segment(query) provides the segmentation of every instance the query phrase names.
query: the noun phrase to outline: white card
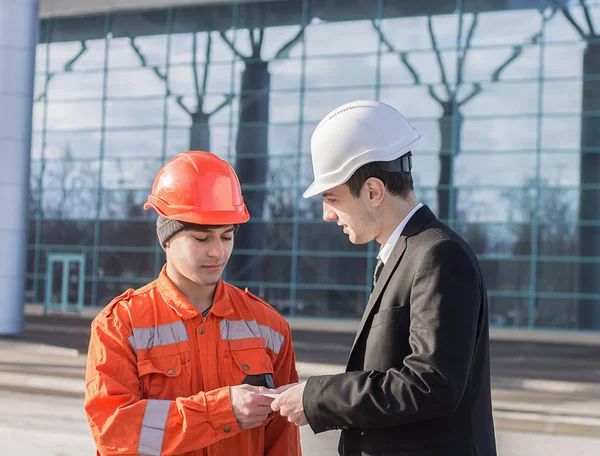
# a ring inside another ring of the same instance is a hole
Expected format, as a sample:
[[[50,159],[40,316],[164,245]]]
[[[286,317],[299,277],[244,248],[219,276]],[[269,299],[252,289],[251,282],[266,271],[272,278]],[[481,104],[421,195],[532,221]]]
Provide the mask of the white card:
[[[262,395],[266,397],[272,398],[274,399],[276,398],[281,394],[277,393],[259,393]]]

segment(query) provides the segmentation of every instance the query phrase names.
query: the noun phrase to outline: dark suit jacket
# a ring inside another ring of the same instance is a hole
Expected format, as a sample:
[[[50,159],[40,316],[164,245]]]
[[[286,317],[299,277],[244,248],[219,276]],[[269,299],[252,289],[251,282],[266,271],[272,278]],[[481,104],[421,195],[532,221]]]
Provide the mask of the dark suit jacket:
[[[487,294],[476,257],[464,240],[442,223],[424,206],[415,213],[404,229],[372,293],[363,316],[344,374],[313,377],[308,380],[303,397],[304,410],[312,430],[317,433],[333,429],[342,429],[339,451],[342,456],[378,455],[435,456],[496,456],[496,451],[491,399]]]

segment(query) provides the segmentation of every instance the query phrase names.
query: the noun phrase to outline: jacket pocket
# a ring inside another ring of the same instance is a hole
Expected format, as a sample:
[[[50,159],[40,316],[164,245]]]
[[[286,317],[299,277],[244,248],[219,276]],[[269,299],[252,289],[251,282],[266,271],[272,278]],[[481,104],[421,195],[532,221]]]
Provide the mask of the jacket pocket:
[[[229,341],[229,350],[225,355],[225,379],[228,385],[240,385],[248,375],[255,375],[268,374],[272,376],[274,372],[273,363],[267,352],[263,338],[252,338],[254,339],[233,340]]]
[[[183,396],[183,380],[182,378],[183,366],[180,355],[157,357],[138,361],[137,365],[141,386],[143,399],[162,399],[173,400],[179,397]]]
[[[372,327],[382,324],[387,323],[401,321],[408,322],[408,309],[405,305],[401,307],[393,307],[386,309],[381,310],[374,315],[372,322]]]

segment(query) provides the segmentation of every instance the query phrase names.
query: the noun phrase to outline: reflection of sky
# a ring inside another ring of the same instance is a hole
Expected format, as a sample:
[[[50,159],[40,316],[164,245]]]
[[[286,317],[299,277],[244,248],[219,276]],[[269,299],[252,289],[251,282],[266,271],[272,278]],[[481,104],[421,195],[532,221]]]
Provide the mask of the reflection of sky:
[[[464,119],[461,135],[461,153],[456,157],[454,184],[464,187],[481,186],[503,187],[524,185],[536,176],[537,151],[542,149],[540,176],[547,184],[576,186],[579,176],[577,150],[579,146],[582,81],[581,76],[583,43],[563,15],[557,13],[544,27],[546,46],[532,45],[531,38],[541,28],[542,19],[536,10],[479,13],[464,66],[464,85],[458,90],[458,101],[469,95],[478,82],[484,91],[460,108]],[[38,45],[35,97],[46,95],[47,117],[44,125],[44,103],[35,103],[32,158],[40,157],[43,125],[49,131],[45,156],[59,159],[69,147],[72,157],[99,158],[101,127],[106,129],[103,146],[104,155],[160,159],[163,153],[162,140],[166,135],[166,157],[189,148],[190,115],[174,100],[178,95],[189,111],[196,110],[197,99],[192,62],[192,33],[171,36],[138,37],[134,42],[147,61],[145,69],[128,38],[110,39],[108,49],[109,75],[104,88],[105,41],[86,41],[87,50],[76,59],[70,72],[64,72],[65,65],[83,49],[79,42]],[[306,29],[305,43],[300,42],[289,51],[290,58],[270,62],[271,80],[269,146],[270,155],[308,154],[313,127],[330,110],[351,100],[378,98],[400,109],[426,137],[421,152],[415,151],[415,180],[420,187],[435,187],[440,166],[436,155],[441,143],[438,121],[443,109],[428,93],[430,83],[442,101],[447,98],[427,28],[427,17],[384,19],[379,24],[388,43],[397,51],[407,51],[411,69],[418,74],[420,85],[415,85],[411,71],[384,45],[378,57],[379,38],[370,21],[312,24]],[[210,112],[222,103],[226,93],[239,94],[243,62],[232,63],[233,53],[216,32],[212,32],[212,51],[203,110]],[[433,29],[451,91],[455,89],[458,55],[456,48],[459,20],[454,14],[433,17]],[[210,118],[213,152],[232,158],[240,105],[237,99]],[[299,25],[266,29],[261,58],[270,60],[299,31]],[[156,161],[134,173],[121,169],[118,179],[103,178],[103,184],[116,188],[149,187]],[[499,190],[468,193],[491,206],[490,219],[506,219],[507,208],[495,208]],[[205,69],[207,34],[200,32],[197,36],[196,63],[200,86]],[[250,42],[247,30],[226,32],[240,54],[250,56]],[[520,56],[503,71],[500,82],[492,82],[491,75],[511,56],[514,46],[527,43]],[[300,186],[305,187],[311,180],[310,161],[302,160]],[[462,35],[463,45],[473,22],[473,15],[464,15]],[[572,7],[573,16],[581,24],[586,24],[582,8]],[[600,28],[600,8],[594,8],[591,15]],[[111,160],[105,167],[112,172],[119,167]],[[108,97],[104,122],[102,96]],[[52,75],[47,81],[43,74],[46,66]],[[173,95],[164,103],[166,89]],[[540,72],[546,80],[540,88]],[[300,135],[298,123],[304,121]],[[285,159],[277,166],[286,167]]]

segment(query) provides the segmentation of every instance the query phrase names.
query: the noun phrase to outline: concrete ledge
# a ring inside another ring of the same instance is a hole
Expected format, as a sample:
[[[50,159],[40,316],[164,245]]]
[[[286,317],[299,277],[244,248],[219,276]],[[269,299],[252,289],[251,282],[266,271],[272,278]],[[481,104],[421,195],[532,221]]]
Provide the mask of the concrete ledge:
[[[552,393],[571,394],[586,395],[594,397],[600,397],[600,385],[593,383],[535,379],[511,377],[494,377],[492,379],[492,387],[496,389],[506,389],[532,391],[539,391]]]
[[[600,419],[596,418],[580,417],[568,416],[570,417],[531,413],[500,411],[494,410],[494,420],[496,429],[505,431],[526,432],[567,435],[583,437],[600,437]]]

